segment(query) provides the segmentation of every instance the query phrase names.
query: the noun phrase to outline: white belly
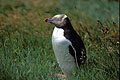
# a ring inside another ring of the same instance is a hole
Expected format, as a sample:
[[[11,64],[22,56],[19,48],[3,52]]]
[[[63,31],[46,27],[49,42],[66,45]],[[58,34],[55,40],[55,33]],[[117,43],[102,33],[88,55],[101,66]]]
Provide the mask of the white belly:
[[[64,74],[67,76],[71,75],[71,74],[74,70],[76,68],[75,61],[73,57],[69,52],[69,45],[71,45],[71,42],[68,40],[63,36],[64,31],[65,30],[61,29],[55,27],[54,32],[53,30],[52,41],[53,49],[58,63]]]

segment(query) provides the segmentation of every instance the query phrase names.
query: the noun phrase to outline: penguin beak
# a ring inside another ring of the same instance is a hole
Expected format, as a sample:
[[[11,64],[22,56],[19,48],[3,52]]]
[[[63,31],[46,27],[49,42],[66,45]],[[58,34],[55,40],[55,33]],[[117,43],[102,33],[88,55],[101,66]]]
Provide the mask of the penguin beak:
[[[55,21],[51,18],[47,18],[43,21],[48,22],[50,22],[51,23]]]

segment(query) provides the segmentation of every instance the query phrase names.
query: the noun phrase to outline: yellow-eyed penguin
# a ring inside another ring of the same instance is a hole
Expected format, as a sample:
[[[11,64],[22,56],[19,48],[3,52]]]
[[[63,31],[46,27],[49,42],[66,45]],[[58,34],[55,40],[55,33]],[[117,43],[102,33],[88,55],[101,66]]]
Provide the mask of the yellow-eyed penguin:
[[[54,25],[55,26],[52,36],[52,44],[55,55],[58,63],[62,71],[66,77],[71,76],[75,69],[78,68],[79,68],[79,66],[85,62],[86,58],[86,50],[83,42],[80,37],[73,28],[68,17],[64,14],[58,14],[51,18],[47,18],[46,17],[45,22],[48,22]]]

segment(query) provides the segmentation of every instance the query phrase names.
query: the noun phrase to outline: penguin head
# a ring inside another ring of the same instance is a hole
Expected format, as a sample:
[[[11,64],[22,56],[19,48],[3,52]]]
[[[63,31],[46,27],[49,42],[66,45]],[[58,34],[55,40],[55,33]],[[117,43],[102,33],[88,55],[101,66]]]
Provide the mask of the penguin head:
[[[47,18],[46,17],[45,22],[48,22],[54,25],[59,28],[63,28],[67,23],[68,21],[69,23],[69,20],[67,16],[68,15],[63,14],[59,14],[57,15],[56,15],[51,18]]]

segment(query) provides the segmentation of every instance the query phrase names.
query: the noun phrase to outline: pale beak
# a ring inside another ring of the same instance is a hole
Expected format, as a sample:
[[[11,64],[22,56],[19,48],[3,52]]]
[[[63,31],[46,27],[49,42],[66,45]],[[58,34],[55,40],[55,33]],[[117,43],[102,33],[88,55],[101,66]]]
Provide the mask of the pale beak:
[[[43,21],[47,22],[51,22],[50,23],[55,21],[51,18],[47,18]]]

